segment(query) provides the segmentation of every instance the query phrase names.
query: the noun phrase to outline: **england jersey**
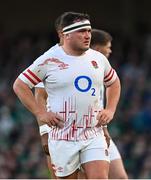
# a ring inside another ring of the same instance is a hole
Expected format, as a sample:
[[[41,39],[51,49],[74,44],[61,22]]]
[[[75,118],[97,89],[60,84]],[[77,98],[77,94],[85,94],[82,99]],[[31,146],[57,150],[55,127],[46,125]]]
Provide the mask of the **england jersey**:
[[[102,108],[100,101],[100,92],[103,86],[108,86],[112,84],[115,80],[117,76],[115,70],[111,66],[109,62],[104,55],[94,50],[90,49],[86,51],[83,55],[79,56],[75,56],[67,55],[64,51],[61,46],[57,46],[54,50],[49,50],[41,56],[30,66],[22,73],[18,77],[27,84],[31,88],[40,82],[44,83],[45,90],[47,91],[48,97],[47,102],[49,107],[48,110],[57,113],[62,117],[65,122],[64,128],[60,129],[57,127],[52,127],[49,133],[50,139],[59,140],[83,140],[91,138],[98,135],[101,132],[99,127],[96,126],[98,122],[96,118],[97,114]]]

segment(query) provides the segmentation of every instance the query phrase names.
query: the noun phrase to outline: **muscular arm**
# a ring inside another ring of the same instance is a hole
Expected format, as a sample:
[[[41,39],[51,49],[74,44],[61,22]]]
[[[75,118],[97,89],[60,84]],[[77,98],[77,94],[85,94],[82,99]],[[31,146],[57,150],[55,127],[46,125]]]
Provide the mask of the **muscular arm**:
[[[37,117],[40,112],[44,110],[45,109],[40,109],[31,90],[28,86],[28,85],[18,78],[17,78],[13,85],[13,89],[16,94],[24,106],[30,111]]]
[[[44,88],[36,87],[35,88],[35,98],[39,106],[45,109],[46,111],[46,106],[47,94]],[[44,151],[46,155],[49,155],[48,144],[48,133],[46,133],[41,136],[42,146]]]
[[[39,125],[46,124],[47,124],[51,127],[52,126],[59,125],[57,126],[63,127],[63,123],[59,123],[62,121],[62,118],[56,114],[52,112],[47,112],[45,108],[37,103],[35,98],[31,90],[28,86],[28,85],[18,78],[17,78],[13,85],[13,87],[14,91],[24,106],[36,116],[37,120]]]
[[[46,106],[47,94],[44,88],[35,87],[35,98],[37,102],[39,105],[40,106],[44,108],[46,111]]]
[[[104,109],[99,112],[97,118],[99,121],[98,125],[105,125],[110,122],[113,118],[116,110],[117,105],[119,101],[121,89],[120,81],[118,77],[117,77],[115,81],[108,87],[106,89],[106,105]]]
[[[108,87],[106,89],[106,105],[105,109],[107,109],[113,112],[113,114],[115,113],[117,105],[119,101],[121,91],[121,87],[119,77],[117,77],[113,84],[112,84]]]

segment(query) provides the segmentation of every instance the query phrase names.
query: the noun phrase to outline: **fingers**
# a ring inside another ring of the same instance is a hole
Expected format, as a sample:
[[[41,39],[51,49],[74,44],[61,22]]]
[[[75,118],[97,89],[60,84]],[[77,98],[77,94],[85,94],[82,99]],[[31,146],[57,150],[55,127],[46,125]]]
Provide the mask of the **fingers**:
[[[64,121],[62,117],[56,113],[55,118],[56,116],[57,121],[58,119],[57,125],[59,128],[63,128],[64,126]]]
[[[105,109],[104,109],[98,113],[97,116],[98,123],[99,125],[103,125],[103,126],[108,124],[113,117],[113,114],[109,111]]]
[[[64,126],[64,121],[61,119],[59,119],[55,117],[53,120],[55,124],[54,126],[56,126],[60,128],[63,128]]]
[[[64,126],[64,122],[63,121],[59,121],[57,125],[59,128],[63,128]]]
[[[105,115],[103,115],[101,116],[99,122],[100,120],[101,125],[107,125],[109,118]]]
[[[57,119],[64,122],[63,118],[59,115],[56,113],[55,116]]]
[[[64,121],[62,117],[56,113],[50,112],[43,112],[39,114],[38,114],[37,118],[40,125],[43,124],[47,124],[49,127],[56,126],[60,128],[63,128],[64,126]]]
[[[46,119],[48,120],[43,120],[43,122],[47,123],[50,127],[55,126],[62,127],[63,123],[55,117],[51,117],[51,118]],[[61,123],[60,124],[60,122],[61,122]]]
[[[56,126],[60,128],[63,128],[64,126],[64,122],[62,117],[56,113],[51,112],[47,112],[41,116],[39,120],[40,121],[44,123],[44,124],[48,124],[48,126],[53,127],[51,126]]]
[[[106,123],[106,121],[107,121],[111,118],[107,115],[109,114],[104,113],[100,113],[99,117],[99,121],[100,119],[102,123]]]

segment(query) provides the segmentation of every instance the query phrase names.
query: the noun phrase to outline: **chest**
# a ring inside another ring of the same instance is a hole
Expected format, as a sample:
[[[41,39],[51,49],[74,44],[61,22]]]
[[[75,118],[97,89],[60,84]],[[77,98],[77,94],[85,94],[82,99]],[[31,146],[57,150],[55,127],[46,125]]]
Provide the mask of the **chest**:
[[[71,86],[73,85],[80,84],[86,87],[90,84],[99,85],[101,85],[103,80],[104,75],[104,71],[103,66],[95,61],[91,60],[93,61],[87,59],[77,60],[71,59],[73,60],[62,60],[64,61],[59,60],[58,63],[53,63],[47,67],[47,75],[45,81],[46,82],[52,85],[50,86],[52,87]]]

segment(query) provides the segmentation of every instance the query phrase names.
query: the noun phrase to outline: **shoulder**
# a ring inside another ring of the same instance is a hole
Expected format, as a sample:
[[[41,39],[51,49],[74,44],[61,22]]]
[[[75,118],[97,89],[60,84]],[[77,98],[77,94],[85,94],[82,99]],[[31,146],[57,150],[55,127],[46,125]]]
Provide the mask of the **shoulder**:
[[[57,55],[60,50],[60,47],[57,43],[56,45],[52,47],[44,53],[37,58],[34,62],[34,64],[40,64],[49,60],[49,59],[54,57],[55,55],[56,57],[56,53]]]
[[[57,44],[53,46],[44,53],[44,54],[48,54],[53,52],[57,50],[57,48],[58,50],[60,46],[58,45],[60,44]]]
[[[91,55],[95,55],[93,56],[100,58],[105,58],[106,60],[106,58],[103,54],[98,51],[94,50],[90,48],[89,49],[88,51],[87,49],[87,53]]]
[[[109,60],[101,53],[97,51],[90,48],[87,52],[88,56],[89,54],[90,59],[94,59],[96,61],[100,64],[101,63],[102,64],[103,62],[103,64],[107,61]]]

